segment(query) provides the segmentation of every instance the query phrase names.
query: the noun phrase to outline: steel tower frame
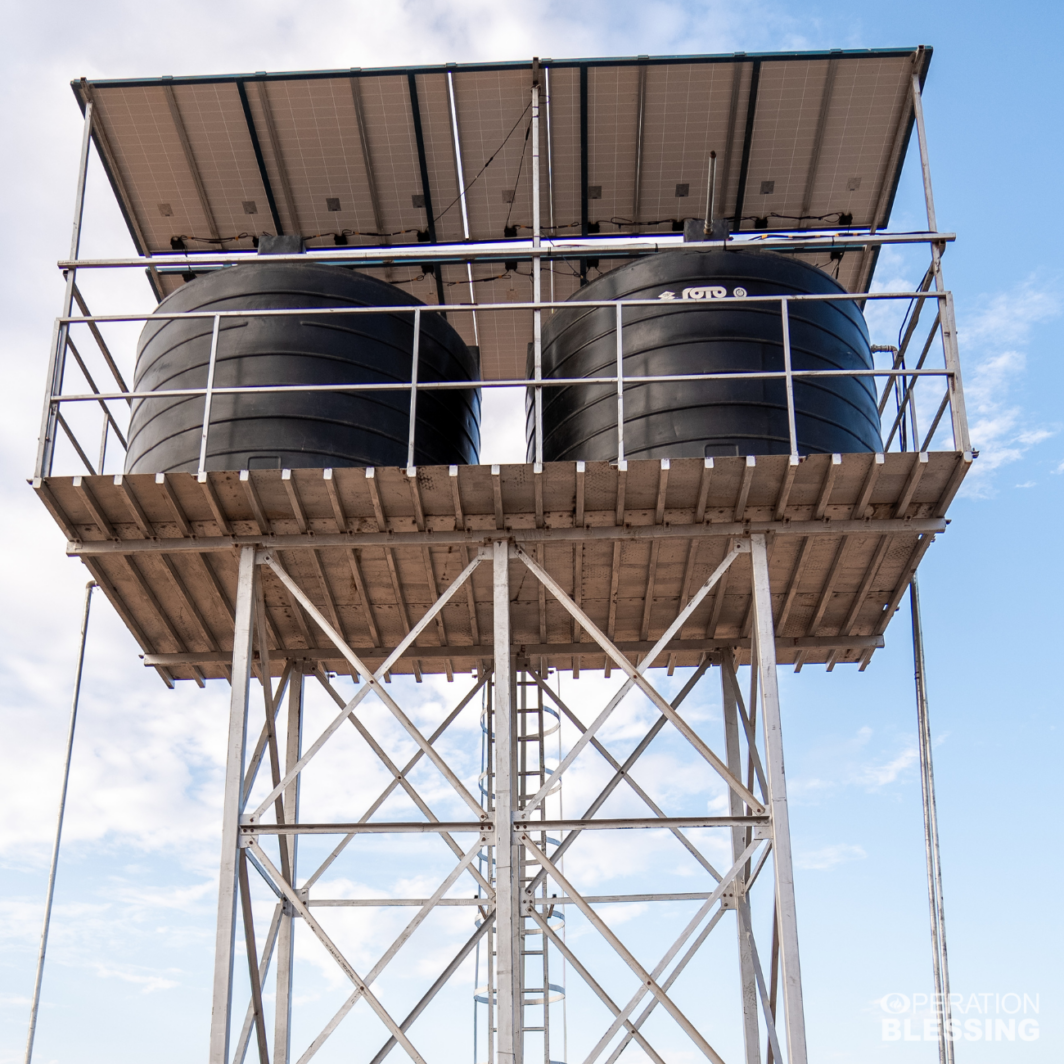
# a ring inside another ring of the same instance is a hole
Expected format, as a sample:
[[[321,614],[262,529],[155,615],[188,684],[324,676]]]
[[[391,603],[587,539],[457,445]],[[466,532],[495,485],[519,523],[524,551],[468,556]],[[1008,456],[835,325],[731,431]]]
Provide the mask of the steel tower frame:
[[[930,245],[931,265],[918,292],[887,295],[937,304],[935,321],[917,366],[906,368],[904,359],[919,313],[887,370],[880,411],[894,392],[898,412],[890,436],[909,431],[916,454],[890,514],[871,521],[865,511],[882,463],[875,455],[848,523],[824,520],[840,456],[833,456],[812,518],[796,522],[785,514],[785,491],[768,522],[743,516],[754,473],[745,474],[733,521],[713,524],[700,515],[688,534],[723,545],[723,557],[700,585],[687,587],[659,637],[634,648],[603,629],[543,561],[546,530],[510,527],[498,493],[494,530],[455,529],[466,563],[387,653],[375,639],[372,658],[343,631],[332,595],[292,575],[291,554],[312,555],[327,586],[318,552],[333,542],[304,523],[298,535],[275,535],[258,511],[259,534],[235,534],[201,461],[197,482],[211,501],[219,536],[198,535],[167,478],[157,479],[188,539],[161,536],[135,496],[125,495],[141,533],[136,540],[118,535],[97,471],[60,411],[62,402],[95,402],[103,409],[100,472],[109,434],[123,435],[106,403],[139,397],[124,383],[97,325],[145,315],[90,315],[75,285],[77,269],[145,264],[146,260],[78,261],[93,104],[88,104],[63,314],[56,324],[34,486],[112,602],[122,599],[99,566],[107,555],[155,555],[166,563],[182,603],[209,636],[210,628],[167,557],[204,550],[239,554],[232,608],[232,652],[147,654],[167,682],[171,668],[224,661],[231,684],[209,1064],[240,1064],[254,1039],[262,1064],[306,1064],[358,1001],[365,1001],[390,1034],[372,1064],[398,1047],[419,1064],[428,1058],[410,1028],[479,943],[488,943],[489,1064],[525,1064],[527,1034],[549,1026],[548,944],[583,980],[612,1017],[585,1063],[615,1060],[633,1043],[659,1064],[664,1060],[643,1028],[654,1011],[668,1016],[706,1059],[724,1064],[698,1020],[679,1006],[673,985],[718,924],[735,912],[745,1063],[806,1064],[808,1058],[777,675],[782,609],[774,608],[769,551],[776,539],[844,536],[822,595],[821,616],[846,549],[846,539],[872,524],[882,537],[878,566],[891,533],[921,536],[886,606],[881,631],[912,583],[922,770],[936,987],[942,1008],[941,1061],[952,1064],[944,925],[922,638],[915,595],[915,571],[972,459],[964,408],[952,297],[940,265],[948,235],[937,231],[918,75],[912,90],[928,221],[926,234],[867,234],[866,246],[920,241]],[[430,897],[384,901],[418,910],[371,969],[357,971],[315,914],[314,885],[347,845],[364,833],[436,835],[456,860]],[[562,858],[584,833],[630,831],[669,831],[711,878],[710,890],[638,895],[638,901],[697,901],[696,914],[653,960],[639,960],[594,906],[636,900],[634,895],[591,895],[565,873]],[[387,687],[391,669],[426,652],[416,641],[467,593],[476,572],[491,574],[490,643],[477,641],[474,682],[431,735],[423,734]],[[574,635],[566,654],[593,653],[626,676],[619,690],[590,722],[565,701],[552,680],[548,656],[562,651],[544,636],[534,648],[515,640],[512,615],[515,587],[524,578],[566,615]],[[299,819],[300,781],[320,750],[349,722],[392,776],[378,800],[349,822],[320,824]],[[373,985],[434,910],[455,903],[480,911],[480,923],[412,1009],[400,1016],[377,996]],[[631,771],[662,729],[670,726],[727,788],[727,816],[673,817],[641,787]],[[298,918],[319,941],[352,984],[349,998],[306,1050],[293,1054],[294,928]],[[748,623],[740,636],[700,641],[699,663],[678,696],[666,698],[649,671],[669,663],[685,624],[711,594],[720,602],[727,576],[749,596]],[[474,794],[435,744],[462,712],[476,711],[476,696],[484,698],[490,764],[483,798]],[[534,302],[476,311],[527,309],[533,314],[536,460],[526,471],[535,479],[542,473],[542,387],[541,362],[541,261],[552,252],[539,238],[539,84],[532,89],[535,231],[532,247]],[[580,913],[631,974],[630,996],[615,1001],[550,920],[556,908]],[[70,341],[71,324],[89,325],[120,390],[63,395],[63,370]],[[548,801],[583,751],[596,750],[614,775],[580,816],[548,816]],[[928,461],[927,449],[948,409],[957,460],[933,517],[915,518],[906,512]],[[264,580],[267,573],[328,642],[321,654],[275,647]],[[624,761],[612,754],[598,734],[627,694],[641,692],[660,716]],[[623,487],[618,488],[618,532],[575,523],[564,541],[576,548],[608,536],[649,540],[653,554],[678,531],[663,520],[668,462],[661,461],[662,485],[655,523],[634,531],[624,526]],[[52,475],[54,448],[61,429],[91,473],[71,485],[104,538],[87,538]],[[678,710],[713,667],[720,671],[724,734],[714,739],[695,728]],[[419,749],[405,765],[396,764],[356,711],[372,693]],[[469,812],[464,820],[440,820],[410,777],[418,763],[430,763]],[[304,745],[303,703],[305,678],[313,677],[338,704],[328,728]],[[417,531],[368,530],[341,527],[342,504],[330,486],[344,544],[427,544],[423,515]],[[924,440],[915,430],[915,387],[923,376],[946,377],[946,395]],[[579,735],[553,770],[543,758],[543,706]],[[334,853],[306,879],[296,874],[299,836],[340,835]],[[731,866],[718,870],[686,831],[715,828],[730,835]],[[252,990],[241,1028],[232,996],[241,922]],[[879,641],[842,632],[834,640],[810,633],[801,646],[837,654],[847,647],[865,647],[862,669]],[[265,939],[258,939],[251,906],[252,871],[277,900]],[[623,786],[647,807],[644,817],[602,818],[597,812]],[[374,821],[375,812],[398,790],[406,793],[423,820]],[[770,942],[758,941],[750,902],[757,884],[773,909]],[[617,390],[619,475],[624,474],[622,330],[618,328]],[[794,428],[792,370],[787,360],[784,376],[790,410],[792,452],[783,479],[788,492],[799,463]],[[347,700],[330,681],[325,661],[340,660],[360,684]],[[262,1000],[271,963],[276,974],[276,1007],[272,1041]],[[251,743],[252,680],[261,680],[264,718],[258,738]],[[395,260],[426,261],[456,249],[393,248]],[[923,368],[936,330],[941,334],[944,369]],[[252,789],[268,758],[270,792],[250,809]],[[541,942],[541,982],[531,979],[529,937]],[[536,693],[537,731],[529,732],[527,690]],[[204,455],[213,389],[209,378],[204,394]],[[538,765],[527,768],[528,740],[539,742]],[[740,689],[739,663],[751,665],[749,690]],[[416,498],[412,417],[408,469]],[[461,899],[452,892],[471,880],[478,895]],[[539,1027],[526,1021],[526,1009],[542,1007]],[[778,298],[786,343],[788,298]],[[213,365],[222,315],[214,314]],[[142,577],[162,614],[168,605]],[[798,584],[795,577],[781,607],[785,614]],[[415,375],[410,387],[412,409],[420,389]],[[544,1060],[550,1062],[550,1039],[544,1029]],[[199,258],[222,264],[225,254]]]

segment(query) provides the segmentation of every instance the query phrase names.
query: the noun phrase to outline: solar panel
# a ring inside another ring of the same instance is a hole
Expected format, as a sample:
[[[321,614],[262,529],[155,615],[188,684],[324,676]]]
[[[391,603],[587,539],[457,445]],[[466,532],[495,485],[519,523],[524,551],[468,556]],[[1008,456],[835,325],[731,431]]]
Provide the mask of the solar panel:
[[[250,249],[261,233],[300,233],[310,248],[528,240],[532,232],[531,97],[533,62],[266,74],[74,82],[78,100],[94,102],[94,137],[140,253],[161,257],[181,247],[194,251]],[[540,61],[542,93],[541,211],[544,237],[674,233],[686,218],[704,217],[711,151],[718,160],[716,203],[736,231],[886,227],[913,122],[911,76],[926,77],[931,50],[915,49]],[[474,263],[472,293],[465,263],[438,265],[432,277],[408,263],[366,269],[430,302],[522,303],[533,297],[528,268]],[[518,310],[478,316],[484,376],[522,377],[532,315]],[[803,257],[834,272],[850,291],[867,291],[875,263],[874,251],[863,249],[832,260],[827,250]],[[578,264],[557,258],[547,264],[543,298],[566,299],[582,283]],[[621,263],[603,256],[584,275],[591,278]],[[453,323],[473,343],[472,316],[463,313]],[[179,273],[162,274],[164,294],[181,285]]]

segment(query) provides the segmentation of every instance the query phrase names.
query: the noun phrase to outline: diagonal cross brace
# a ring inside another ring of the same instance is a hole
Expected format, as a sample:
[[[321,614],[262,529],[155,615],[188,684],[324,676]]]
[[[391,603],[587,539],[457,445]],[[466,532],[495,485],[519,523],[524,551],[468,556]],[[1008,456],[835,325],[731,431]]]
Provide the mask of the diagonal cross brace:
[[[544,935],[576,970],[588,986],[615,1016],[620,1014],[620,1008],[600,985],[568,946],[549,925],[540,913],[533,908],[529,912],[530,917],[542,931]],[[664,1060],[650,1044],[631,1021],[625,1020],[624,1025],[628,1033],[628,1038],[634,1038],[656,1064],[665,1064]]]
[[[769,793],[756,743],[756,735],[752,722],[747,714],[734,665],[730,653],[725,653],[722,657],[722,669],[727,683],[736,702],[739,717],[742,723],[748,746],[749,757],[763,795],[767,799]],[[756,684],[756,667],[751,681]]]
[[[297,912],[355,987],[354,992],[334,1019],[328,1032],[320,1036],[322,1043],[360,997],[364,997],[384,1025],[417,1064],[427,1064],[405,1033],[370,990],[369,984],[378,977],[406,941],[417,929],[470,863],[484,844],[484,838],[478,838],[468,851],[408,924],[365,978],[361,978],[318,922],[292,885],[285,882],[257,842],[253,842],[249,845]]]
[[[745,861],[760,844],[760,840],[751,844],[699,910],[694,919],[652,974],[646,971],[594,910],[539,847],[522,831],[518,838],[573,901],[585,917],[599,932],[640,980],[640,989],[626,1007],[617,1016],[609,1032],[588,1058],[586,1064],[590,1064],[617,1032],[646,991],[651,992],[707,1057],[715,1064],[724,1064],[723,1060],[669,997],[657,981],[659,975],[705,915],[719,900],[728,885],[742,868]]]
[[[265,751],[269,732],[269,725],[267,721],[263,726],[246,770],[244,779],[243,800],[241,804],[241,809],[245,806],[250,797]],[[275,720],[279,710],[280,702],[286,692],[291,675],[293,664],[289,659],[286,664],[273,699]]]
[[[393,777],[366,811],[359,819],[359,823],[366,823],[400,784],[400,779],[405,779],[422,757],[424,753],[419,749],[402,768],[393,772]],[[428,743],[433,744],[437,740],[488,681],[492,671],[488,669],[428,738]],[[316,870],[304,883],[304,889],[311,888],[355,837],[354,833],[347,834]],[[316,676],[325,689],[342,709],[346,704],[344,698],[328,681],[319,665]],[[480,879],[479,873],[473,870],[474,876]]]
[[[636,747],[607,784],[583,814],[582,819],[591,819],[617,787],[626,774],[664,726],[666,719],[661,716]],[[698,668],[681,691],[673,700],[673,708],[679,707],[700,679],[709,665],[707,660]],[[555,861],[561,857],[581,833],[575,829],[568,833],[554,853]],[[541,868],[529,885],[528,889],[534,892],[540,885],[546,876],[546,871]],[[720,877],[711,867],[708,871],[719,881]]]
[[[638,753],[622,766],[596,737],[590,742],[620,778],[624,779],[632,790],[656,816],[665,819],[667,815],[636,780],[628,772],[650,743],[640,742]],[[556,704],[559,709],[578,730],[583,732],[586,728],[576,715],[554,691],[532,670],[529,674],[542,691]],[[691,853],[695,860],[719,882],[721,877],[714,867],[678,827],[670,827],[670,831],[685,848]],[[667,720],[660,716],[652,731],[655,736]],[[699,678],[705,671],[705,663],[696,674]],[[575,838],[577,833],[570,832],[565,839]],[[594,812],[590,811],[581,819],[588,819]],[[559,850],[553,855],[558,858]],[[542,875],[542,870],[536,880]]]
[[[471,936],[453,957],[449,965],[442,971],[437,979],[412,1009],[401,1023],[400,1028],[406,1031],[432,1001],[484,935],[494,926],[494,907],[487,911],[483,920]],[[369,1064],[381,1064],[395,1046],[395,1038],[390,1038],[374,1057]],[[307,1058],[303,1057],[297,1064],[304,1064]]]
[[[749,552],[748,544],[741,541],[734,545],[706,582],[677,617],[637,668],[571,599],[556,581],[519,546],[512,547],[513,555],[518,557],[627,675],[629,679],[577,741],[553,773],[521,812],[522,819],[526,820],[544,799],[564,772],[605,722],[633,685],[638,687],[674,725],[699,753],[756,814],[764,813],[765,807],[745,785],[732,774],[724,763],[644,677],[645,672],[735,560],[739,553]]]
[[[753,965],[767,1031],[776,1060],[782,1063],[785,1059],[782,1053],[776,1029],[771,1005],[750,922],[747,899],[742,899],[737,907],[742,926],[742,930],[750,945]]]
[[[399,785],[428,821],[439,824],[439,819],[406,776],[391,759],[369,730],[357,716],[349,714],[348,719],[384,766],[392,778],[392,783]],[[458,858],[462,857],[463,850],[449,833],[441,832],[441,838]],[[471,874],[490,896],[493,892],[491,886],[478,870],[470,869]],[[343,698],[319,672],[318,678],[329,693],[343,706]],[[371,810],[360,818],[360,823],[365,823],[383,800],[374,804]],[[461,704],[465,705],[472,696],[472,691]],[[430,735],[429,742],[433,742],[435,737]],[[390,785],[385,791],[391,793]],[[474,692],[480,685],[474,686]]]
[[[257,820],[276,797],[300,772],[371,690],[378,695],[411,737],[478,817],[482,817],[483,809],[439,754],[435,751],[384,688],[380,681],[398,659],[450,600],[488,554],[479,550],[477,555],[403,639],[375,672],[369,670],[298,585],[276,560],[271,551],[264,551],[256,559],[270,568],[310,615],[338,650],[359,673],[366,676],[367,684],[331,723],[285,777],[264,800],[251,816],[252,821]]]
[[[672,985],[701,947],[710,934],[720,921],[727,910],[722,907],[713,915],[666,979],[661,984],[664,990],[668,991]],[[614,1064],[633,1036],[627,1033],[610,1054],[604,1064]],[[656,997],[631,1024],[637,1031],[643,1025],[658,1003]]]
[[[311,917],[308,925],[355,985],[355,990],[301,1059],[308,1059],[332,1033],[343,1018],[363,995],[373,1006],[373,1000],[368,988],[380,975],[398,952],[428,916],[440,900],[469,866],[487,841],[487,837],[481,837],[463,854],[462,858],[421,907],[363,980],[359,979],[350,965],[317,923]],[[256,842],[250,845],[257,850],[272,875],[276,877],[276,870],[268,861]],[[294,890],[279,882],[289,900],[299,897]],[[296,908],[305,917],[309,916],[309,908],[300,900]],[[391,1033],[398,1038],[396,1027],[386,1022]],[[410,1051],[406,1043],[399,1039],[406,1049]]]
[[[694,933],[705,917],[718,902],[731,882],[737,877],[756,850],[761,844],[760,840],[754,840],[744,851],[725,875],[719,885],[694,915],[649,976],[653,981],[658,979],[685,943]],[[585,1064],[593,1064],[646,993],[646,981],[634,994],[621,1013],[587,1057]],[[575,903],[586,905],[582,898]],[[596,914],[592,914],[595,920],[600,921]]]

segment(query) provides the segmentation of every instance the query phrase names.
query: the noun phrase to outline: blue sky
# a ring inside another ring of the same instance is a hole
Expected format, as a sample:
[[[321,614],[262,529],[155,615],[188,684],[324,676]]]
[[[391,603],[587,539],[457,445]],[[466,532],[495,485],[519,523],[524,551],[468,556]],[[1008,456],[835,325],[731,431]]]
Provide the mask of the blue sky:
[[[0,836],[0,1064],[21,1057],[85,570],[63,557],[61,537],[24,484],[32,465],[47,344],[62,287],[53,263],[67,248],[80,123],[69,78],[287,69],[511,58],[934,45],[925,99],[940,228],[959,233],[946,258],[947,280],[956,293],[961,352],[979,463],[921,571],[953,986],[972,1017],[992,1016],[1010,992],[1038,999],[1039,1040],[1000,1044],[966,1041],[958,1053],[963,1062],[1060,1060],[1064,1047],[1056,780],[1060,754],[1061,569],[1055,529],[1061,527],[1064,453],[1060,330],[1064,283],[1057,245],[1042,233],[1062,184],[1060,9],[1050,4],[741,2],[541,3],[534,10],[480,0],[413,2],[162,4],[104,1],[9,6],[4,17],[9,49],[0,77],[6,162],[0,177],[6,251],[0,300],[6,384],[0,431],[0,498],[3,508],[0,764],[8,795]],[[38,1061],[115,1062],[189,1060],[205,1053],[224,690],[166,692],[136,661],[134,645],[102,598],[96,603],[53,943],[40,1026]],[[902,609],[868,672],[809,670],[782,678],[806,999],[813,1056],[830,1062],[936,1060],[934,1044],[882,1040],[882,997],[931,990],[908,617]],[[96,172],[85,251],[126,251],[127,238]],[[307,950],[307,1011],[316,1016],[339,991],[331,970]],[[910,165],[899,189],[894,226],[922,226],[919,175]],[[883,255],[878,280],[913,284],[924,268],[914,254]],[[486,423],[487,446],[502,458],[523,447],[505,432],[505,402]],[[468,993],[462,988],[440,1029],[466,1038]],[[425,689],[412,696],[428,721],[449,690]],[[696,705],[708,723],[720,717],[713,685]],[[589,679],[580,696],[595,699],[604,685]],[[173,823],[164,846],[155,824]],[[692,784],[690,801],[713,800]],[[707,967],[705,993],[719,991]],[[131,279],[129,301],[145,299]]]

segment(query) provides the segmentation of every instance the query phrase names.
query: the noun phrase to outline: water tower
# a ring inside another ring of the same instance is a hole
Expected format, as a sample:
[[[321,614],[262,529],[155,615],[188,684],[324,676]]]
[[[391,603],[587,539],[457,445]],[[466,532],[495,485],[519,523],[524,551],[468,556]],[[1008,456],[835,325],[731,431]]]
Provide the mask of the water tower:
[[[34,488],[163,681],[231,684],[209,1062],[305,1062],[330,1040],[365,1050],[365,1023],[384,1033],[374,1064],[395,1050],[420,1063],[443,1055],[427,1019],[444,987],[476,957],[476,1064],[561,1060],[559,1008],[590,1038],[586,1060],[615,1060],[629,1047],[660,1062],[660,1037],[719,1064],[718,1040],[729,1022],[742,1032],[743,1060],[806,1064],[807,1052],[777,675],[778,666],[867,667],[971,464],[952,303],[940,262],[951,237],[936,228],[920,97],[931,53],[921,49],[575,60],[74,83],[86,121],[65,302],[54,334]],[[322,897],[322,876],[382,838],[446,855],[448,869],[422,896]],[[388,779],[375,801],[327,823],[301,817],[300,792],[337,736],[353,727]],[[294,1042],[297,926],[325,947],[349,983],[347,999],[309,1041]],[[681,891],[663,869],[653,890],[598,892],[580,877],[591,844],[607,879],[615,847],[644,848],[665,835],[694,869]],[[99,153],[137,252],[108,262],[77,258],[89,150]],[[479,388],[527,388],[528,462],[476,465]],[[659,743],[681,747],[720,788],[721,806],[707,813],[656,801],[640,773]],[[88,307],[77,281],[85,271],[144,270],[161,305],[150,315]],[[691,1006],[693,958],[734,933],[735,1015]],[[917,638],[920,730],[937,987],[947,986],[921,646]],[[370,967],[355,966],[330,917],[362,908],[396,921],[397,935]],[[925,232],[893,233],[888,220],[914,125],[928,208]],[[881,247],[923,244],[930,264],[914,292],[870,292]],[[400,676],[454,680],[453,708],[431,732],[411,718]],[[441,911],[468,915],[459,945],[427,976],[411,946]],[[881,298],[909,307],[898,345],[872,348],[861,311]],[[145,320],[132,387],[105,341],[105,324]],[[715,673],[723,686],[723,729],[686,715],[683,701]],[[638,742],[616,747],[609,728],[634,695],[653,717]],[[337,702],[327,727],[304,729],[305,691],[315,684]],[[591,672],[625,677],[603,704],[588,705],[576,681]],[[458,761],[454,722],[474,722],[479,772]],[[405,964],[421,982],[413,999],[392,993],[388,978]],[[252,897],[271,897],[271,921],[255,923]],[[563,808],[566,782],[592,762]]]

